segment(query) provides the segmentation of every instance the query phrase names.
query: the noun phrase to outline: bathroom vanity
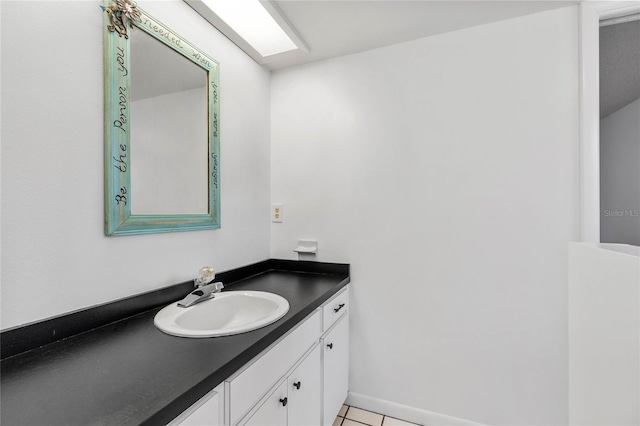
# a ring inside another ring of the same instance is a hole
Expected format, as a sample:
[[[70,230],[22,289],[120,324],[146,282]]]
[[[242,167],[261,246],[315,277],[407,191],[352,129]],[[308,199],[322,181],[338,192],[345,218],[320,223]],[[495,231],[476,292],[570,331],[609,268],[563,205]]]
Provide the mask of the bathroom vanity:
[[[243,425],[332,424],[347,394],[348,376],[349,265],[269,260],[217,276],[229,290],[267,291],[285,297],[290,303],[289,313],[274,323],[254,331],[230,336],[198,339],[171,336],[159,331],[153,324],[154,315],[164,306],[189,292],[191,282],[19,328],[2,331],[2,403],[1,423],[6,424],[111,424],[115,425],[154,424]],[[100,315],[109,318],[109,323],[76,333],[79,321],[92,325]],[[117,311],[132,313],[114,321],[113,314]],[[33,340],[27,351],[21,342],[25,339]],[[46,343],[52,334],[58,334],[61,339]],[[64,336],[67,327],[73,329],[75,334]]]
[[[172,425],[198,425],[202,426],[235,425],[259,426],[276,425],[331,425],[347,396],[348,384],[348,349],[349,345],[348,318],[349,295],[347,286],[288,333],[243,367],[173,421]]]

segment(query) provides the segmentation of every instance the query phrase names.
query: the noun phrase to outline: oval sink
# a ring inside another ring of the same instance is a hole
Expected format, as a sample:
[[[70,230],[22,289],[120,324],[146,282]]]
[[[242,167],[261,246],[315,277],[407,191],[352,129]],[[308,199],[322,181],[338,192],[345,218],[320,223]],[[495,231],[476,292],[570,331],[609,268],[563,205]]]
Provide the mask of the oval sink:
[[[289,309],[289,303],[285,298],[272,293],[256,291],[228,291],[215,294],[215,297],[187,308],[180,307],[175,303],[165,307],[157,313],[154,319],[155,326],[163,332],[176,336],[198,338],[224,336],[242,333],[257,329],[273,323],[285,315]]]

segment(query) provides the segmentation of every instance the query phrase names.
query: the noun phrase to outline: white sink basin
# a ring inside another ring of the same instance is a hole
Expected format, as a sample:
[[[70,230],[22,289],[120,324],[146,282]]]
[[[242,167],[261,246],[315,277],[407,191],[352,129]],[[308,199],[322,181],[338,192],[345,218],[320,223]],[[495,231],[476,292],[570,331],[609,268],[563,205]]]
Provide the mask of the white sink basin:
[[[215,294],[215,297],[187,308],[180,307],[175,303],[165,307],[156,314],[154,321],[155,327],[168,334],[184,337],[198,338],[224,336],[242,333],[257,329],[269,325],[282,317],[289,311],[289,303],[285,298],[272,293],[256,291],[228,291]]]

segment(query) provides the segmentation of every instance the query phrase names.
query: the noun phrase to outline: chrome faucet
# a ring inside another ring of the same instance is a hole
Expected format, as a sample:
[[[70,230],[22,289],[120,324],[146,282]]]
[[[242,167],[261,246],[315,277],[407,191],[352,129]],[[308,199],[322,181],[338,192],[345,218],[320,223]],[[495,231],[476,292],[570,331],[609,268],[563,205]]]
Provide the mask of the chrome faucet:
[[[220,292],[224,287],[223,283],[219,282],[213,282],[216,273],[212,267],[203,267],[199,272],[197,277],[194,280],[195,290],[190,293],[176,305],[186,308],[215,297],[214,293]]]

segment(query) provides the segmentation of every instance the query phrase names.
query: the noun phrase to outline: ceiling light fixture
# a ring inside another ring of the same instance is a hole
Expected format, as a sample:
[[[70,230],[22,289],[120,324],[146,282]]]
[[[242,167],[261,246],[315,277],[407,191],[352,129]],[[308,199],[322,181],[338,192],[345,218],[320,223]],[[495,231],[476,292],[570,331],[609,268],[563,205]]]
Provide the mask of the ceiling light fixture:
[[[263,57],[294,50],[299,48],[272,15],[273,11],[269,12],[260,0],[200,0],[204,5]]]

